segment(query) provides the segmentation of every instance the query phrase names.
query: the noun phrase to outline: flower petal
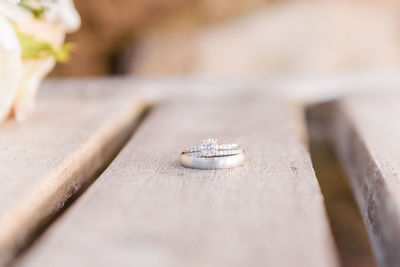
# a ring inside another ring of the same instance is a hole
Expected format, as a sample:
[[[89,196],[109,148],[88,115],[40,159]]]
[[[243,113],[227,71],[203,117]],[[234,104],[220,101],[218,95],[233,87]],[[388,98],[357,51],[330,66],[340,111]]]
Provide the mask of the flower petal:
[[[11,107],[17,92],[21,75],[21,52],[20,47],[16,33],[11,24],[4,17],[0,16],[0,121],[5,120],[9,115]]]

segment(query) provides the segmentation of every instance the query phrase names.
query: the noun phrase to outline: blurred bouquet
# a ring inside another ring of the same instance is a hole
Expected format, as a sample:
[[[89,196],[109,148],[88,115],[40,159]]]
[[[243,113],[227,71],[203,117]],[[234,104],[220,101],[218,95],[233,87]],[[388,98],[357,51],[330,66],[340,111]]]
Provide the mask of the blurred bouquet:
[[[42,80],[52,69],[57,62],[63,62],[67,60],[71,44],[64,44],[65,34],[77,30],[80,25],[80,18],[71,0],[0,0],[0,122],[10,117],[14,117],[19,121],[23,120],[33,107],[37,90]]]

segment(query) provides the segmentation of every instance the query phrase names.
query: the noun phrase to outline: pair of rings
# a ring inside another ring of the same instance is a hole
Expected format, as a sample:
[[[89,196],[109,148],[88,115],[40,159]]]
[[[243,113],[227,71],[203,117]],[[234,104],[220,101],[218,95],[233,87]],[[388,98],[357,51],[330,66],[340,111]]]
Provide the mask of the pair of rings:
[[[213,139],[209,138],[202,141],[200,146],[189,147],[184,149],[180,155],[180,162],[182,166],[190,168],[203,169],[220,169],[238,167],[245,163],[245,156],[244,151],[239,145],[235,144],[226,144],[218,145],[217,139]]]

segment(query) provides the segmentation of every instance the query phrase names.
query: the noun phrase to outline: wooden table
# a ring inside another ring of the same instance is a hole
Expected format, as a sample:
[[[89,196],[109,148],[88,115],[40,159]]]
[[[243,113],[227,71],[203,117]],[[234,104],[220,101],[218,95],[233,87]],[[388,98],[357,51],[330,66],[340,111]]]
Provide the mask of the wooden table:
[[[313,169],[308,148],[303,106],[270,94],[268,88],[248,88],[242,84],[192,83],[182,80],[152,82],[127,78],[47,81],[40,93],[37,110],[27,122],[20,124],[10,121],[0,126],[0,265],[11,264],[18,266],[305,266],[340,266],[317,178]],[[338,153],[346,167],[378,259],[382,266],[395,266],[399,265],[400,224],[397,219],[400,211],[398,147],[392,144],[400,134],[399,124],[389,123],[398,120],[399,109],[394,98],[366,98],[345,98],[332,106],[334,116],[327,120],[334,130]],[[195,170],[181,167],[177,160],[182,147],[196,144],[204,137],[218,137],[220,142],[239,142],[245,149],[249,160],[244,167],[225,170]],[[373,116],[363,117],[364,112],[377,109]],[[377,141],[384,130],[386,137]]]

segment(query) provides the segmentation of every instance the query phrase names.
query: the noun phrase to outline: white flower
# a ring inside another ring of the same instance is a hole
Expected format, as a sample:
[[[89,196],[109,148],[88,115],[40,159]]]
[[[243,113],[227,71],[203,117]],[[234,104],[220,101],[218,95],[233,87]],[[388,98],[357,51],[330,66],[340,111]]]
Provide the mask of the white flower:
[[[11,24],[5,18],[0,15],[0,121],[6,119],[9,115],[15,97],[18,89],[21,76],[21,49],[15,32]]]
[[[17,24],[23,23],[29,20],[33,17],[31,13],[25,9],[23,9],[20,7],[16,5],[10,4],[11,3],[5,0],[0,0],[0,15],[4,16],[5,17],[11,21]]]
[[[42,81],[55,65],[56,61],[54,57],[49,56],[44,58],[32,59],[24,59],[22,66],[22,74],[18,90],[13,105],[13,111],[15,118],[19,121],[23,121],[34,108],[36,95]],[[59,25],[37,20],[33,20],[29,22],[19,25],[19,30],[25,33],[30,33],[33,37],[46,42],[57,49],[63,44],[65,35],[64,29]]]
[[[55,23],[57,23],[63,26],[67,32],[71,32],[75,31],[80,27],[81,21],[80,17],[78,13],[75,8],[74,4],[72,0],[59,0],[51,2],[47,5],[48,10],[45,14],[46,19]]]
[[[29,36],[37,40],[47,43],[54,49],[59,49],[63,44],[66,32],[70,32],[79,28],[80,24],[80,17],[74,7],[72,0],[57,0],[39,1],[45,5],[45,13],[38,19],[33,16],[31,12],[20,6],[10,4],[19,2],[15,0],[0,0],[0,122],[8,118],[11,114],[19,121],[24,120],[34,106],[36,94],[41,82],[53,68],[56,62],[54,56],[50,55],[38,58],[21,58],[25,50],[24,41],[18,40],[16,32]]]
[[[21,2],[19,1],[21,0],[1,0],[7,2],[13,5],[15,5]]]

